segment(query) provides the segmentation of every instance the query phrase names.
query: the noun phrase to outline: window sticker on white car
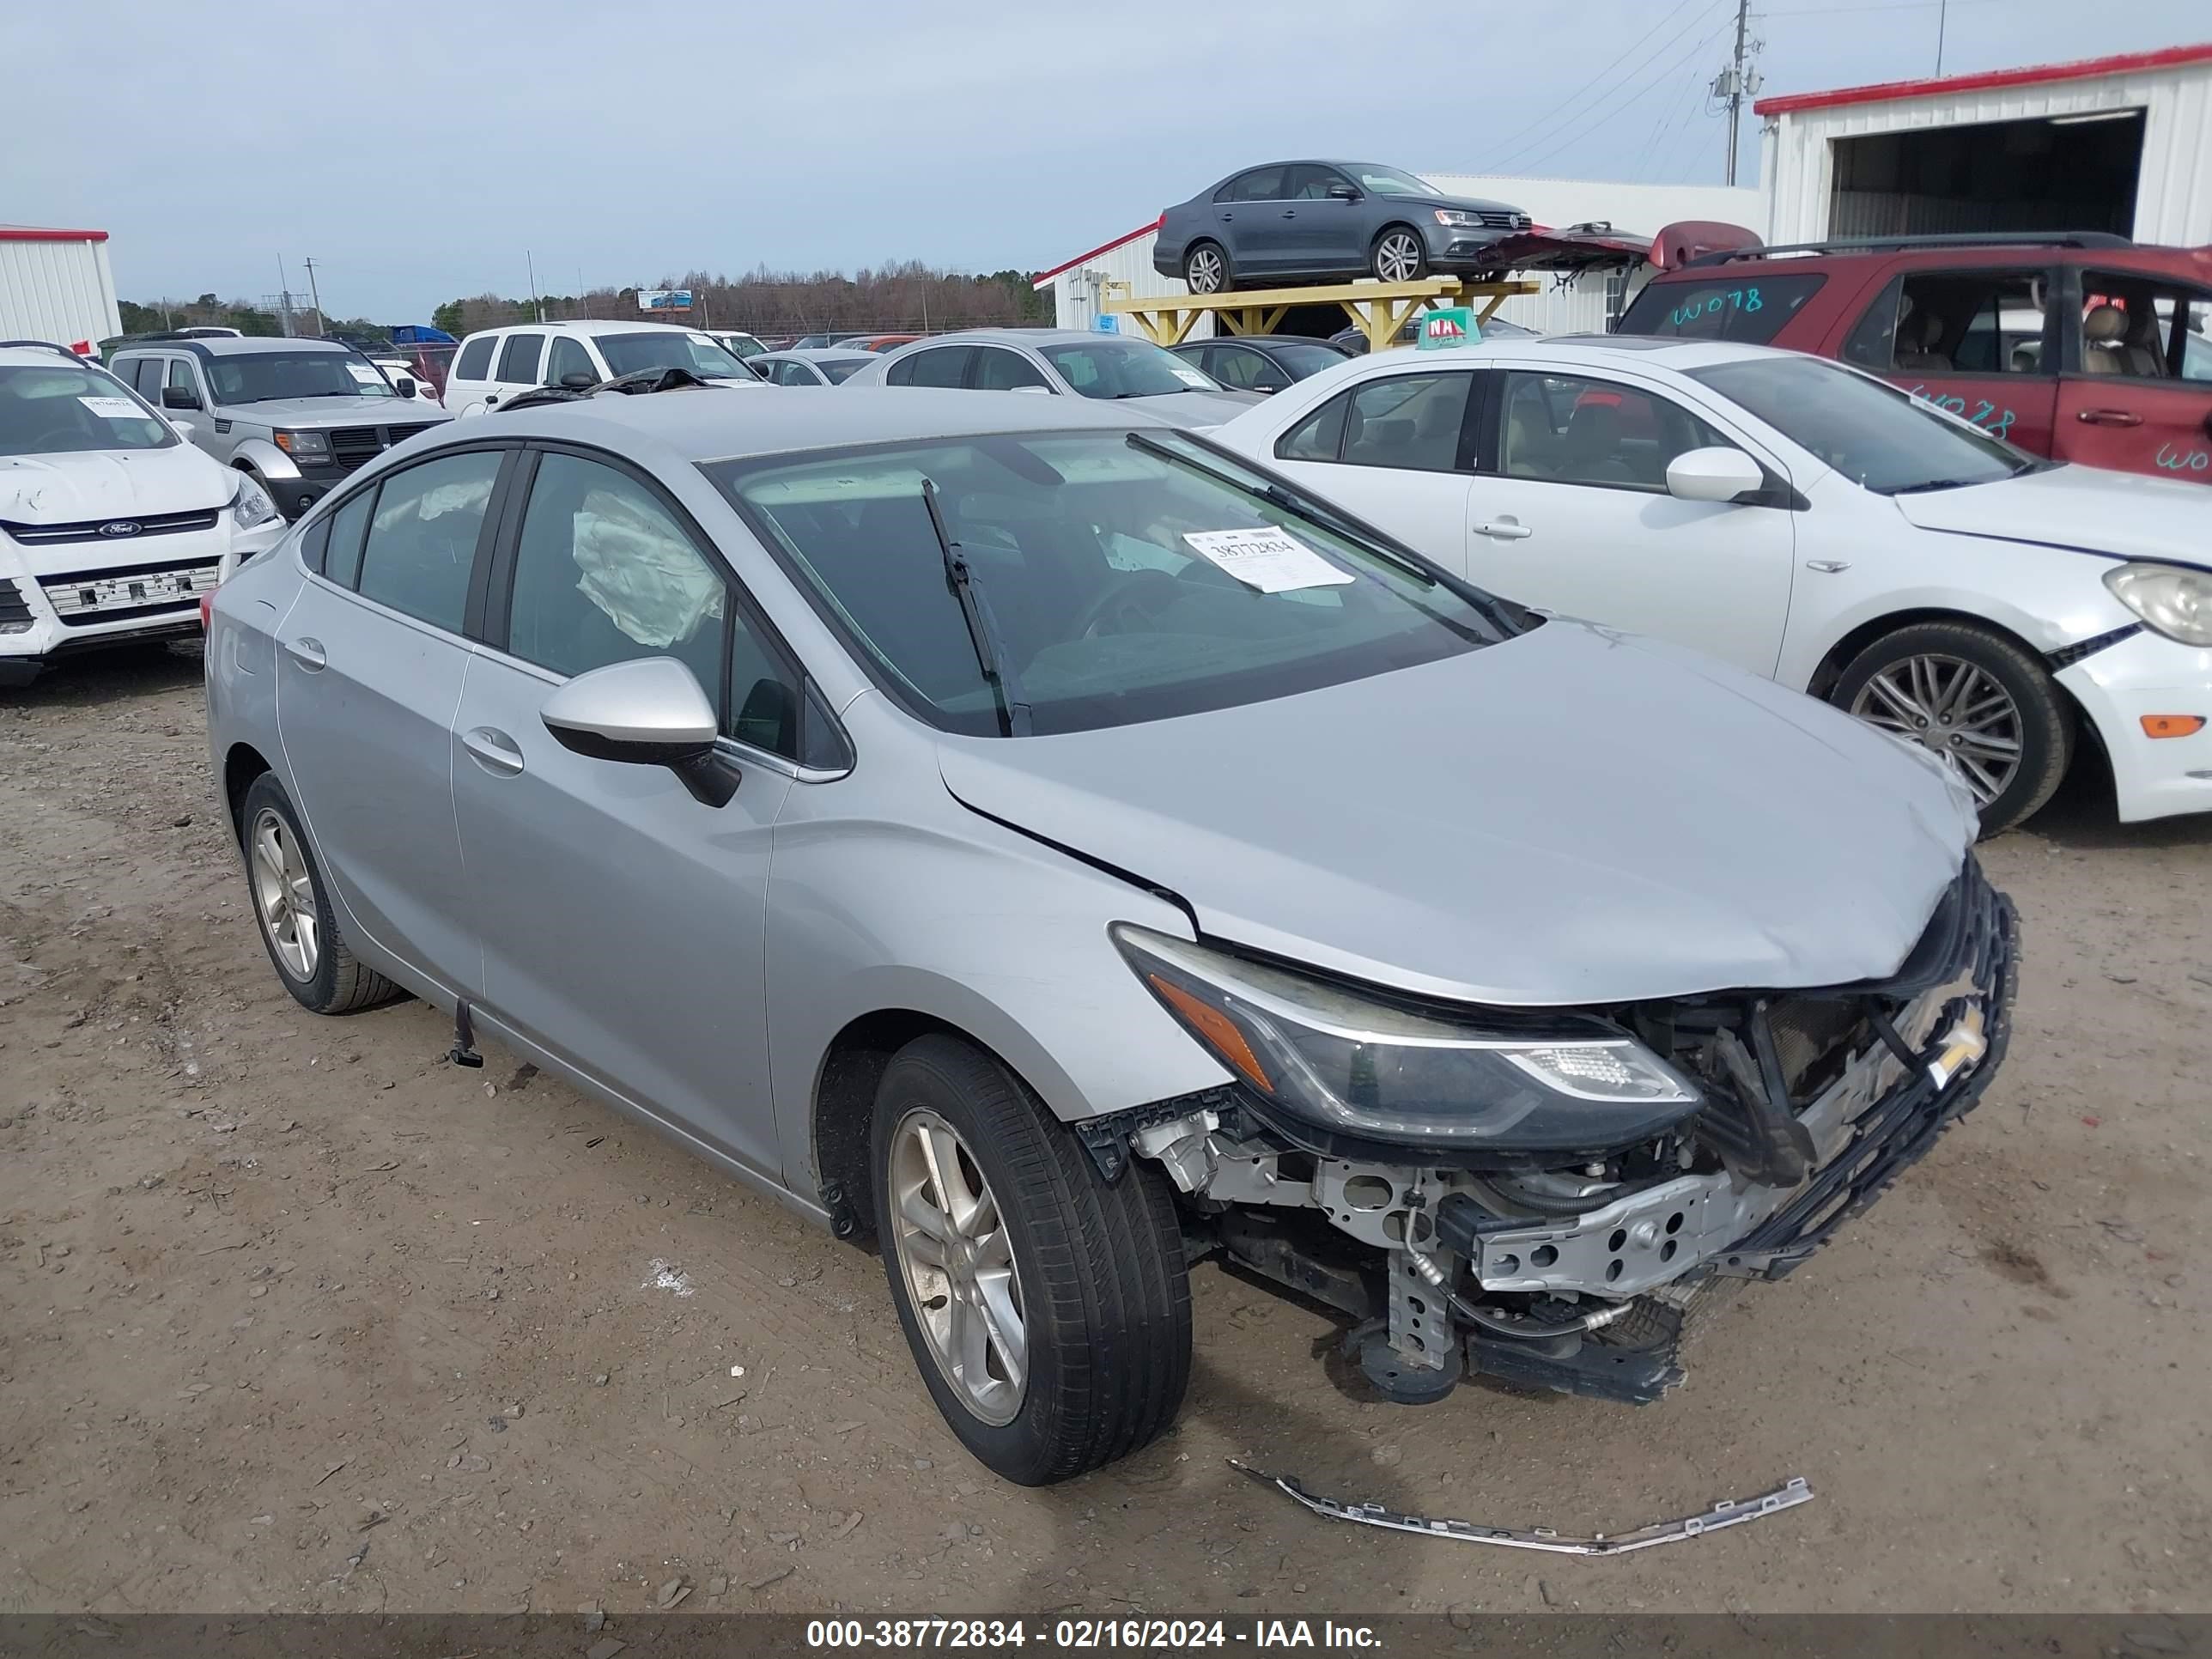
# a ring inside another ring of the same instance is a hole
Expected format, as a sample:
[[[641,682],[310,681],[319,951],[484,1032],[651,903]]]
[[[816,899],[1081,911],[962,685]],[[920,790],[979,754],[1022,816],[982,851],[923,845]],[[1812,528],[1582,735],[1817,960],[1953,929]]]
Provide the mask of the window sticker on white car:
[[[1176,378],[1195,389],[1205,390],[1213,390],[1212,384],[1203,374],[1194,369],[1178,367],[1172,370]]]
[[[349,372],[357,383],[367,386],[380,386],[385,384],[382,374],[373,367],[350,363],[347,365]]]
[[[1261,528],[1184,532],[1182,538],[1197,553],[1238,580],[1261,592],[1273,593],[1351,583],[1355,580],[1281,528]]]
[[[80,396],[77,400],[94,416],[110,420],[142,420],[147,418],[145,411],[130,398],[115,396]]]

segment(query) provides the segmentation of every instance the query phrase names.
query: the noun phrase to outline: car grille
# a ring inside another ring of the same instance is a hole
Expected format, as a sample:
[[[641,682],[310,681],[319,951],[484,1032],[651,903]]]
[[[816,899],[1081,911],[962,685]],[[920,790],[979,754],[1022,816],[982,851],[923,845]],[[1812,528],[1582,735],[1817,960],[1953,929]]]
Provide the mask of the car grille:
[[[63,624],[78,626],[191,610],[202,593],[214,591],[220,580],[220,562],[193,560],[179,560],[43,576],[39,579],[42,592]]]
[[[0,521],[0,530],[21,546],[36,547],[79,543],[111,542],[166,534],[207,530],[216,526],[220,509],[210,508],[198,511],[129,517],[120,515],[105,520],[37,525]]]
[[[420,433],[429,429],[439,422],[424,422],[416,424],[393,425],[386,428],[387,434],[387,447],[395,446]]]
[[[390,447],[398,444],[439,422],[421,422],[380,427],[362,427],[334,428],[328,433],[332,460],[338,466],[349,469],[359,466]]]
[[[32,620],[27,601],[15,581],[0,578],[0,632],[26,629]]]
[[[1476,216],[1483,228],[1513,230],[1525,230],[1530,228],[1532,222],[1529,215],[1524,212],[1490,210],[1480,210]]]

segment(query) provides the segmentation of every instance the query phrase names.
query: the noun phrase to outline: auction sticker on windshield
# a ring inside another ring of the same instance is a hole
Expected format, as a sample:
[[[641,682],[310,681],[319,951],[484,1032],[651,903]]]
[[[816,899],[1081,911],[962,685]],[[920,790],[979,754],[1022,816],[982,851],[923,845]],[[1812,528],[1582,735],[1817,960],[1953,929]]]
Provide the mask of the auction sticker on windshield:
[[[375,368],[357,364],[347,364],[350,374],[358,383],[367,386],[382,386],[385,382],[381,374]]]
[[[127,398],[112,396],[80,396],[78,401],[94,416],[110,420],[138,420],[147,418],[145,412],[139,405]]]
[[[1212,390],[1212,384],[1205,374],[1196,370],[1178,366],[1171,371],[1176,378],[1192,387],[1201,390]]]
[[[1261,592],[1270,593],[1352,583],[1354,579],[1280,528],[1266,528],[1183,532],[1183,539],[1201,556],[1240,581]]]

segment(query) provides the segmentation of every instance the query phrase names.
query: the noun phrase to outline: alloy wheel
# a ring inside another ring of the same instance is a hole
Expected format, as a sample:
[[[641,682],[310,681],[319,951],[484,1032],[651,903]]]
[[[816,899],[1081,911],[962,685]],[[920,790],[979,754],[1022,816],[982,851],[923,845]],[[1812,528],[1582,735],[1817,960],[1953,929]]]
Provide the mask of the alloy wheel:
[[[892,1235],[897,1262],[931,1356],[972,1414],[986,1424],[1002,1426],[1018,1415],[1027,1385],[1029,1348],[1019,1272],[996,1200],[957,1131],[937,1113],[920,1109],[908,1112],[894,1130],[890,1164]]]
[[[2019,707],[2004,686],[1980,666],[1952,655],[1917,654],[1898,660],[1875,673],[1854,696],[1849,712],[1877,728],[1934,752],[1966,782],[1980,806],[1986,807],[2008,788],[2022,763],[2023,722]]]
[[[1409,232],[1397,231],[1386,235],[1377,245],[1376,254],[1376,273],[1384,282],[1406,282],[1417,279],[1423,254],[1415,239]]]
[[[264,809],[254,820],[249,843],[252,892],[261,923],[286,973],[303,983],[314,978],[320,957],[319,915],[313,884],[297,842],[284,819],[273,810]]]
[[[1221,255],[1211,247],[1201,247],[1193,252],[1187,263],[1186,283],[1193,293],[1204,295],[1219,292],[1223,284],[1224,264]]]

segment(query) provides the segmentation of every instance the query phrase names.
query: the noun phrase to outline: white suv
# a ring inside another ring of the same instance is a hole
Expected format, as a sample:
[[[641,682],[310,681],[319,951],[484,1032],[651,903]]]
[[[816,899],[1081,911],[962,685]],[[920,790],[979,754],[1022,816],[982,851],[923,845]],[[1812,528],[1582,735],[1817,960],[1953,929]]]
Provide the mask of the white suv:
[[[266,493],[247,475],[226,468],[185,441],[171,423],[114,377],[57,345],[0,343],[0,686],[27,684],[51,658],[92,647],[198,632],[198,602],[245,560],[276,544],[286,524]]]
[[[750,385],[763,384],[730,350],[705,331],[659,324],[588,320],[537,324],[478,331],[467,337],[459,351],[445,392],[445,407],[457,416],[477,415],[520,392],[544,386],[586,386],[621,375],[672,367],[685,368],[710,380]]]

